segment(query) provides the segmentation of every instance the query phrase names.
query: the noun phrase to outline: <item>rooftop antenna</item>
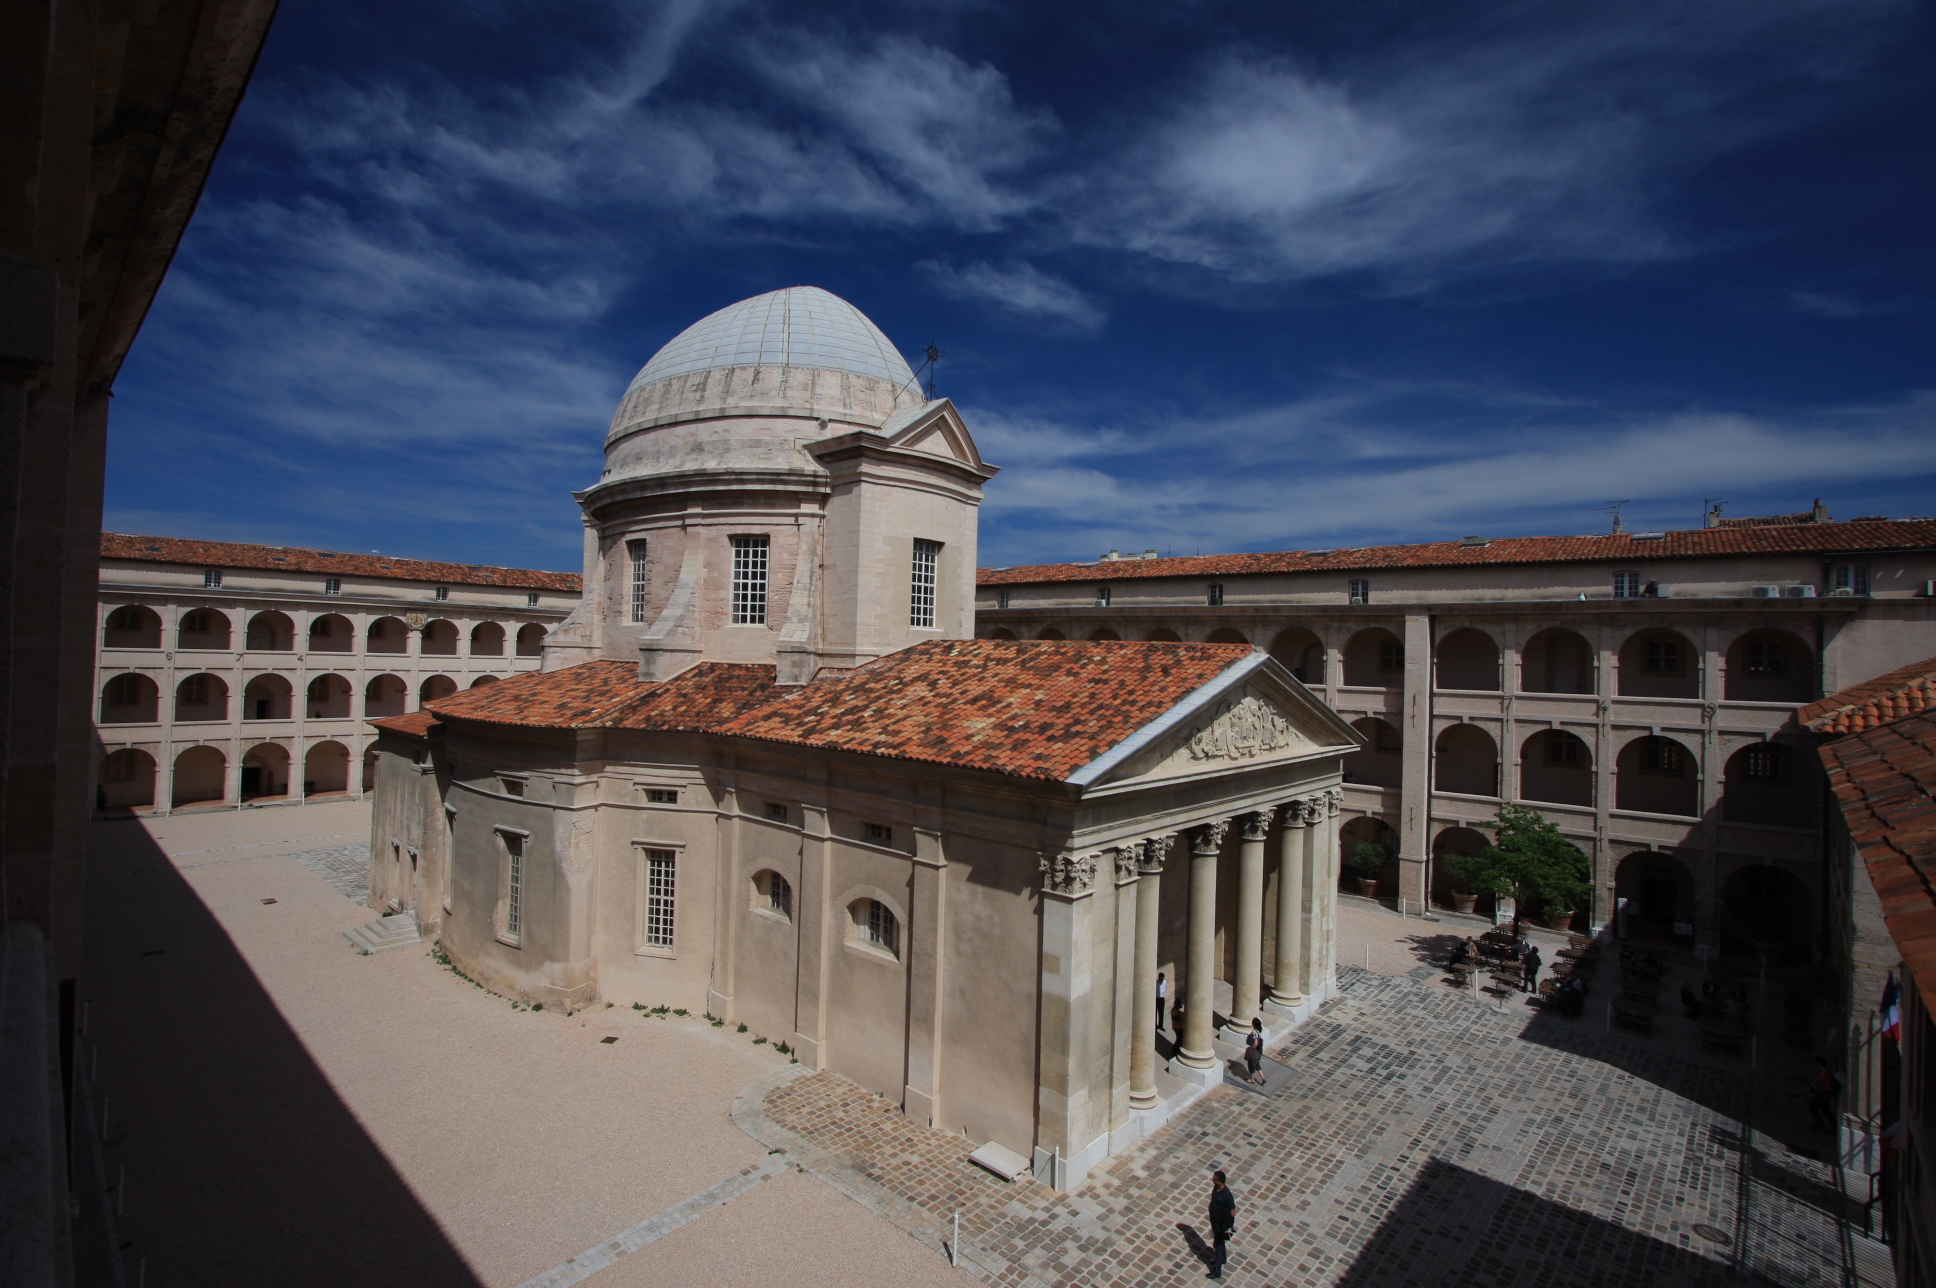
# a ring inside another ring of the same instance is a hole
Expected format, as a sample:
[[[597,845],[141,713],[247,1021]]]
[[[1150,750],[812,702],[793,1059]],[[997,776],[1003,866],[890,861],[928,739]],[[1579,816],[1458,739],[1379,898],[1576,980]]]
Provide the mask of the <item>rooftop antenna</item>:
[[[1731,502],[1724,499],[1704,498],[1703,505],[1713,509],[1704,511],[1704,527],[1719,527],[1722,508]]]
[[[1612,532],[1617,535],[1625,532],[1620,512],[1620,507],[1632,503],[1632,499],[1624,499],[1605,504],[1595,509],[1611,511],[1613,518]]]
[[[924,363],[915,372],[916,380],[920,380],[923,371],[927,377],[924,388],[927,401],[934,401],[936,397],[934,378],[936,368],[943,355],[936,345],[931,342],[923,349]]]

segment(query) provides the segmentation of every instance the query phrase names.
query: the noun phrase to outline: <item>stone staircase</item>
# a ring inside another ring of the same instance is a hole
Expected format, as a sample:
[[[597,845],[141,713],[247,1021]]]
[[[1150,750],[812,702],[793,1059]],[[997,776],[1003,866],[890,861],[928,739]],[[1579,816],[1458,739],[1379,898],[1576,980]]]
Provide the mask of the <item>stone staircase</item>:
[[[420,942],[420,930],[415,913],[405,912],[377,919],[343,932],[345,936],[361,953],[368,955],[391,948]]]

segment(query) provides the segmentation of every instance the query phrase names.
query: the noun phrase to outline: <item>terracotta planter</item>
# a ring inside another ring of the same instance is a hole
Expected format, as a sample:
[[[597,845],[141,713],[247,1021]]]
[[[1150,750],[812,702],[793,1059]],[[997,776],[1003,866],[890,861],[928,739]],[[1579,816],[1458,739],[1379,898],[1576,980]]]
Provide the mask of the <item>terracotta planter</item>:
[[[1538,924],[1550,930],[1561,931],[1569,930],[1572,924],[1574,914],[1568,913],[1563,917],[1542,915],[1538,920]]]
[[[1364,897],[1376,899],[1379,893],[1379,882],[1375,879],[1370,879],[1359,877],[1357,881],[1360,892]]]
[[[1475,894],[1455,894],[1451,896],[1455,911],[1464,914],[1470,914],[1474,913],[1479,896]]]

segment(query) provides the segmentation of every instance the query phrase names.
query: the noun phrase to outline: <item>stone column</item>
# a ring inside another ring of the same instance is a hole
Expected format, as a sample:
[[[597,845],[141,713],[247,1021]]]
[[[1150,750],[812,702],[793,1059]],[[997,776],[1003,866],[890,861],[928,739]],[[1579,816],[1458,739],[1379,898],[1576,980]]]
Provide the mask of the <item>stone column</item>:
[[[1342,788],[1333,787],[1313,798],[1311,803],[1317,823],[1311,833],[1312,866],[1316,874],[1311,893],[1312,929],[1309,938],[1317,944],[1317,953],[1305,981],[1306,995],[1322,1002],[1336,994],[1336,903],[1340,864],[1340,849],[1337,820],[1342,803]]]
[[[1264,846],[1272,812],[1268,809],[1242,817],[1236,912],[1236,955],[1232,1010],[1226,1030],[1241,1042],[1259,1011],[1262,971],[1262,946],[1264,887]]]
[[[1303,937],[1306,847],[1309,836],[1309,819],[1305,801],[1292,801],[1281,807],[1283,822],[1279,847],[1276,951],[1270,1005],[1274,1010],[1287,1011],[1302,1005],[1304,999],[1301,978],[1301,961]]]
[[[1215,1071],[1219,1064],[1214,1048],[1214,995],[1217,869],[1220,847],[1229,823],[1221,821],[1200,826],[1191,831],[1191,869],[1186,976],[1186,1014],[1178,1061],[1190,1070]]]
[[[1428,858],[1434,748],[1437,731],[1433,722],[1436,632],[1433,617],[1424,614],[1406,616],[1404,627],[1404,653],[1405,659],[1402,725],[1402,787],[1400,817],[1397,822],[1400,873],[1398,898],[1400,908],[1424,910],[1426,903],[1425,878]]]
[[[1132,1110],[1153,1108],[1158,1101],[1155,1079],[1156,985],[1159,945],[1159,921],[1161,876],[1171,837],[1165,836],[1144,841],[1136,892],[1136,937],[1131,1032],[1130,1086],[1129,1103]]]

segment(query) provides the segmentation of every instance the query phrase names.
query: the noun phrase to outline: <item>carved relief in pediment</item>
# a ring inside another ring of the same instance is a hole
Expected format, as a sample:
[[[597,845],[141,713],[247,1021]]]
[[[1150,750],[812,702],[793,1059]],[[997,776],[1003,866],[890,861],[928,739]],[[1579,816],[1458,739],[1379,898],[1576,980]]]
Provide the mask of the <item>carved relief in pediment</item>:
[[[1192,762],[1242,761],[1285,749],[1298,749],[1314,745],[1299,732],[1285,713],[1247,686],[1219,702],[1189,729],[1171,762],[1183,757]]]

